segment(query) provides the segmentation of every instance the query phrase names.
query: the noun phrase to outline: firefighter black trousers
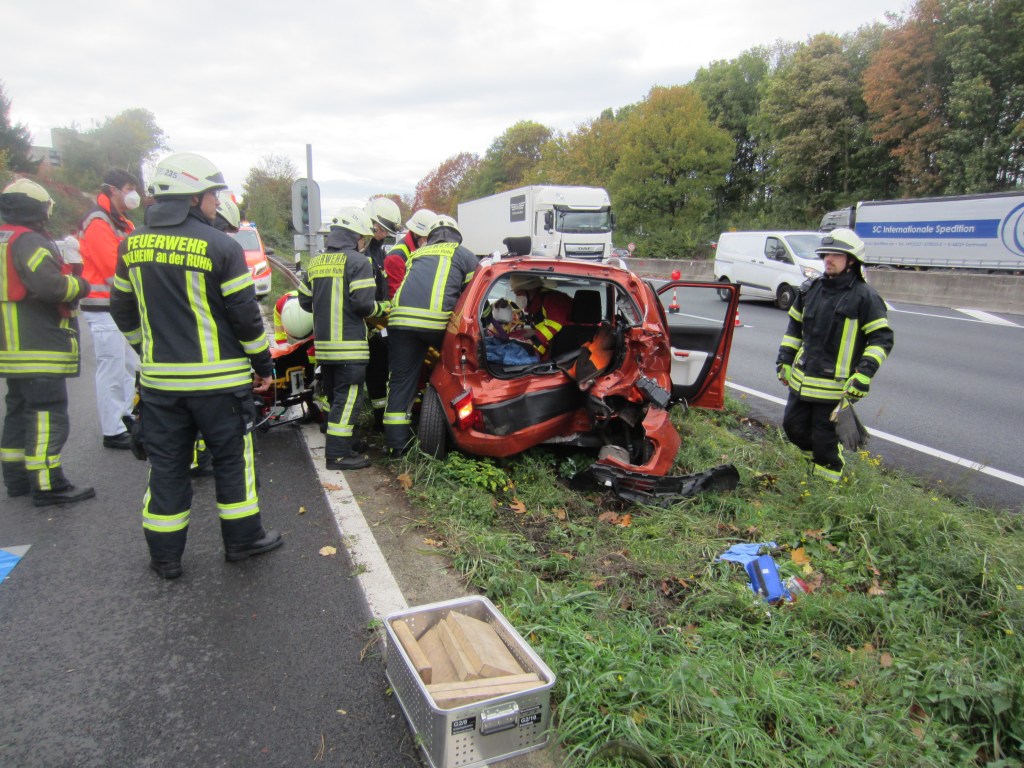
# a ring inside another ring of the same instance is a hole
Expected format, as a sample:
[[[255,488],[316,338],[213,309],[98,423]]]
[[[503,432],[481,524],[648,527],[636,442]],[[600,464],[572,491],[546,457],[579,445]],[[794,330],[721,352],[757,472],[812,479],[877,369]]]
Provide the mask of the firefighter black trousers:
[[[192,500],[192,489],[190,471],[197,435],[200,431],[211,456],[222,535],[225,546],[247,546],[264,534],[259,511],[252,429],[255,419],[255,408],[251,392],[223,393],[185,397],[157,394],[144,390],[141,397],[141,419],[143,435],[151,467],[149,483],[143,506],[143,526],[152,559],[162,561],[177,561],[184,552]]]
[[[353,453],[354,421],[358,417],[362,399],[362,386],[366,378],[366,363],[321,363],[321,373],[323,386],[331,405],[327,423],[325,447],[325,457],[327,461],[344,458]]]
[[[837,402],[819,402],[803,400],[791,389],[783,417],[783,428],[790,441],[799,448],[812,454],[814,464],[831,471],[841,473],[845,463],[841,456],[835,422],[831,421],[830,416]]]
[[[383,417],[386,442],[389,449],[400,452],[406,451],[413,436],[411,425],[411,410],[418,391],[426,354],[430,347],[441,348],[445,331],[438,331],[404,328],[389,329],[389,357],[390,373],[388,387],[387,407]]]
[[[0,455],[4,482],[9,492],[17,494],[43,491],[60,490],[69,486],[61,467],[61,451],[69,435],[68,401],[66,378],[7,378],[6,411],[0,443]]]
[[[374,415],[375,428],[380,429],[387,400],[387,388],[389,363],[387,329],[371,333],[368,340],[370,356],[366,372],[366,389]]]

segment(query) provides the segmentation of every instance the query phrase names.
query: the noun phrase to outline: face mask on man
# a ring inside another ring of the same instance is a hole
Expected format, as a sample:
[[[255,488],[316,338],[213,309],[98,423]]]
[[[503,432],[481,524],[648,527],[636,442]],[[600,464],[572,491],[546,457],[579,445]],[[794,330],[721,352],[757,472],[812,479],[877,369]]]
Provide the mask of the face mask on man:
[[[132,190],[124,194],[124,205],[127,210],[133,210],[139,207],[141,200],[139,193],[135,190]]]

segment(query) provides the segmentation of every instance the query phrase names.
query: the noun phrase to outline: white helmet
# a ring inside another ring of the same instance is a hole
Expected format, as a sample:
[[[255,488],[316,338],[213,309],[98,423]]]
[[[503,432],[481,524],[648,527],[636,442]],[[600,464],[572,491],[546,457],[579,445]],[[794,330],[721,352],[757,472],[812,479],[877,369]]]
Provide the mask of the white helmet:
[[[219,196],[219,202],[217,212],[233,229],[237,230],[240,226],[240,212],[238,206],[228,194],[223,194]]]
[[[356,207],[343,207],[338,213],[332,221],[331,227],[340,227],[351,231],[362,237],[372,237],[374,233],[372,221],[365,211]]]
[[[178,153],[165,158],[157,166],[152,187],[154,197],[193,195],[200,195],[210,190],[228,189],[222,173],[207,158],[191,153]]]
[[[438,229],[443,227],[451,229],[461,236],[461,232],[455,219],[449,216],[441,214],[443,215],[438,215],[430,226],[428,232],[431,233]]]
[[[301,339],[310,335],[313,330],[313,314],[302,308],[296,296],[287,300],[280,314],[281,325],[290,338]]]
[[[377,224],[389,234],[395,234],[398,229],[401,216],[399,206],[392,200],[386,197],[373,198],[365,207],[364,210],[373,222]]]
[[[864,241],[852,230],[847,228],[836,228],[822,237],[820,246],[814,252],[820,257],[827,253],[843,253],[848,255],[858,262],[863,264],[866,249]]]
[[[405,225],[407,229],[417,236],[426,236],[430,231],[438,215],[426,208],[415,211]]]

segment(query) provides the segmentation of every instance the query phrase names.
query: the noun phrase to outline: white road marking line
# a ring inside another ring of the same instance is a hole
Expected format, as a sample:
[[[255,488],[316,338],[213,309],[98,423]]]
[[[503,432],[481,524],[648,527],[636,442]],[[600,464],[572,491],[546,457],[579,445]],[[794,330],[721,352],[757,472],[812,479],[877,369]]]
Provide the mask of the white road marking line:
[[[363,567],[357,578],[373,616],[379,620],[396,611],[405,610],[409,607],[387,562],[343,473],[325,468],[324,438],[315,424],[303,426],[301,430],[319,481],[338,489],[324,488],[333,515],[343,542],[355,565]]]
[[[984,311],[964,308],[954,308],[958,311],[985,323],[1015,327],[1022,327],[1013,322]]]
[[[872,427],[868,427],[870,435],[951,463],[974,470],[986,475],[1024,487],[1024,478],[998,469],[905,439],[876,429]],[[725,382],[728,388],[784,406],[787,400],[730,382]]]
[[[1023,327],[1016,323],[992,316],[993,319],[979,319],[972,317],[963,317],[897,309],[887,302],[886,305],[889,312],[897,314],[903,314],[972,323],[981,323],[1003,325],[1009,327]],[[977,310],[971,310],[959,309],[953,311],[958,311],[962,313],[981,312]]]

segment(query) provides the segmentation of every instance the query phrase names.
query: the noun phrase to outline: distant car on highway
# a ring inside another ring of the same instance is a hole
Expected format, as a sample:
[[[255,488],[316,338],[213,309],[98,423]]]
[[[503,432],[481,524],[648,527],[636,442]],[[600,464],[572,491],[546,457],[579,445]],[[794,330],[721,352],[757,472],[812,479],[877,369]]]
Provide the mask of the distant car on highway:
[[[255,224],[248,222],[242,222],[238,232],[230,234],[242,247],[245,252],[246,261],[255,284],[257,296],[263,296],[269,293],[271,288],[271,271],[267,256],[274,253],[273,249],[265,249],[264,245]]]
[[[624,248],[613,248],[610,253],[609,258],[616,258],[624,260],[630,258],[630,253],[628,249]]]

